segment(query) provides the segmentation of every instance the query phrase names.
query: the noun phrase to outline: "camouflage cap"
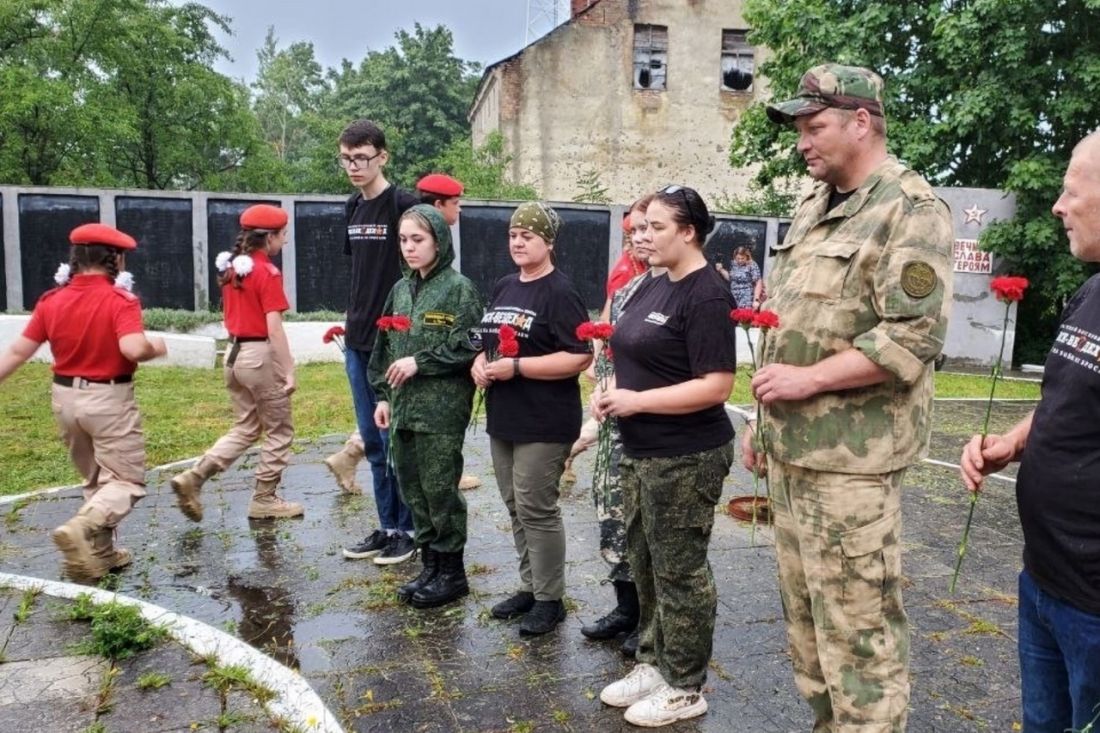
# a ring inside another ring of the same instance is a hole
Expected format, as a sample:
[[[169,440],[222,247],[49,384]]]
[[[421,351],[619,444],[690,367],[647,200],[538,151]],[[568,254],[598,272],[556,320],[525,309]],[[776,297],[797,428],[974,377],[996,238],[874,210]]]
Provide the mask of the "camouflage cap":
[[[882,94],[884,81],[878,74],[866,68],[831,64],[823,64],[810,69],[802,76],[795,98],[789,100],[768,105],[766,109],[769,119],[776,123],[789,123],[798,117],[813,114],[827,108],[850,109],[864,108],[872,115],[883,117]]]

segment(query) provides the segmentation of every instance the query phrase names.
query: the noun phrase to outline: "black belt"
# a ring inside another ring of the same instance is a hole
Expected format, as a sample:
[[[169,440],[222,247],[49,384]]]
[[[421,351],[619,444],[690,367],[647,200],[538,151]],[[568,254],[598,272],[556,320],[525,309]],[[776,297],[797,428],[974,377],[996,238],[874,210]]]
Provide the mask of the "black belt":
[[[68,387],[72,387],[75,381],[80,381],[95,384],[121,384],[133,382],[133,374],[125,374],[107,379],[90,379],[90,378],[54,375],[53,382],[58,385]]]
[[[234,366],[237,357],[239,353],[241,343],[254,342],[264,342],[268,341],[268,337],[241,337],[231,336],[229,341],[232,346],[226,358],[226,366],[230,367]]]

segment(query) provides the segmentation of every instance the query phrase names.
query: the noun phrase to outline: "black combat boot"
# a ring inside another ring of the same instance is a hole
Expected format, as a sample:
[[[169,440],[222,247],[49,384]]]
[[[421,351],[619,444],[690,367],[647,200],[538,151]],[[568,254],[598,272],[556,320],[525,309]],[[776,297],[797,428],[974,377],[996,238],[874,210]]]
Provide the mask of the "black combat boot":
[[[411,605],[416,608],[422,609],[440,606],[469,594],[469,588],[463,562],[463,551],[451,553],[438,553],[438,571],[430,580],[414,593],[411,599]]]
[[[623,642],[620,649],[623,656],[630,658],[635,658],[639,644],[639,639],[640,633],[638,628],[635,628],[635,630],[629,634]]]
[[[397,589],[397,597],[402,602],[408,603],[414,594],[433,579],[439,570],[439,559],[440,553],[432,549],[427,545],[421,545],[420,551],[423,567],[421,572],[417,577]]]
[[[621,633],[629,633],[636,628],[639,616],[639,609],[637,591],[635,584],[629,581],[615,580],[614,585],[617,598],[617,606],[606,615],[592,623],[582,627],[581,633],[589,639],[600,640],[612,639]]]

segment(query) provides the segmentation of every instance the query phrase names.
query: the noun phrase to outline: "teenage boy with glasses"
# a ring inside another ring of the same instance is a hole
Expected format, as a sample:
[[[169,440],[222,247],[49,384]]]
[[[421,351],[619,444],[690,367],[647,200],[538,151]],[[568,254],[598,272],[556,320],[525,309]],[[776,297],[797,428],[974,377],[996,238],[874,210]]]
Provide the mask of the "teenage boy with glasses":
[[[378,565],[399,563],[410,559],[415,553],[411,513],[401,497],[393,470],[387,463],[387,434],[376,427],[373,417],[377,400],[368,383],[367,368],[377,329],[376,322],[382,314],[387,295],[400,277],[400,254],[397,240],[399,219],[406,210],[419,202],[414,195],[389,183],[382,171],[388,160],[384,131],[370,120],[358,120],[346,126],[339,138],[340,153],[337,162],[357,190],[345,204],[346,226],[344,251],[351,259],[351,279],[346,326],[346,369],[352,393],[361,442],[353,435],[342,450],[325,460],[345,491],[358,494],[353,469],[365,455],[371,466],[374,493],[380,525],[360,542],[342,550],[347,559],[373,558]]]

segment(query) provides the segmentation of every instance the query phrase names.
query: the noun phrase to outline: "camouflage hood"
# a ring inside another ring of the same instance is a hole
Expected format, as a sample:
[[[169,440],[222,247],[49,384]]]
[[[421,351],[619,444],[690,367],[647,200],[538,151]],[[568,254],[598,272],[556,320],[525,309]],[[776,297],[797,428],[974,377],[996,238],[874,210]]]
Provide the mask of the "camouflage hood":
[[[435,207],[427,204],[419,204],[410,208],[402,218],[411,215],[429,226],[435,238],[438,248],[436,263],[425,279],[430,279],[434,277],[442,270],[450,268],[454,260],[454,251],[451,232],[442,215]],[[404,278],[412,277],[415,273],[406,265],[403,256],[400,263]]]

